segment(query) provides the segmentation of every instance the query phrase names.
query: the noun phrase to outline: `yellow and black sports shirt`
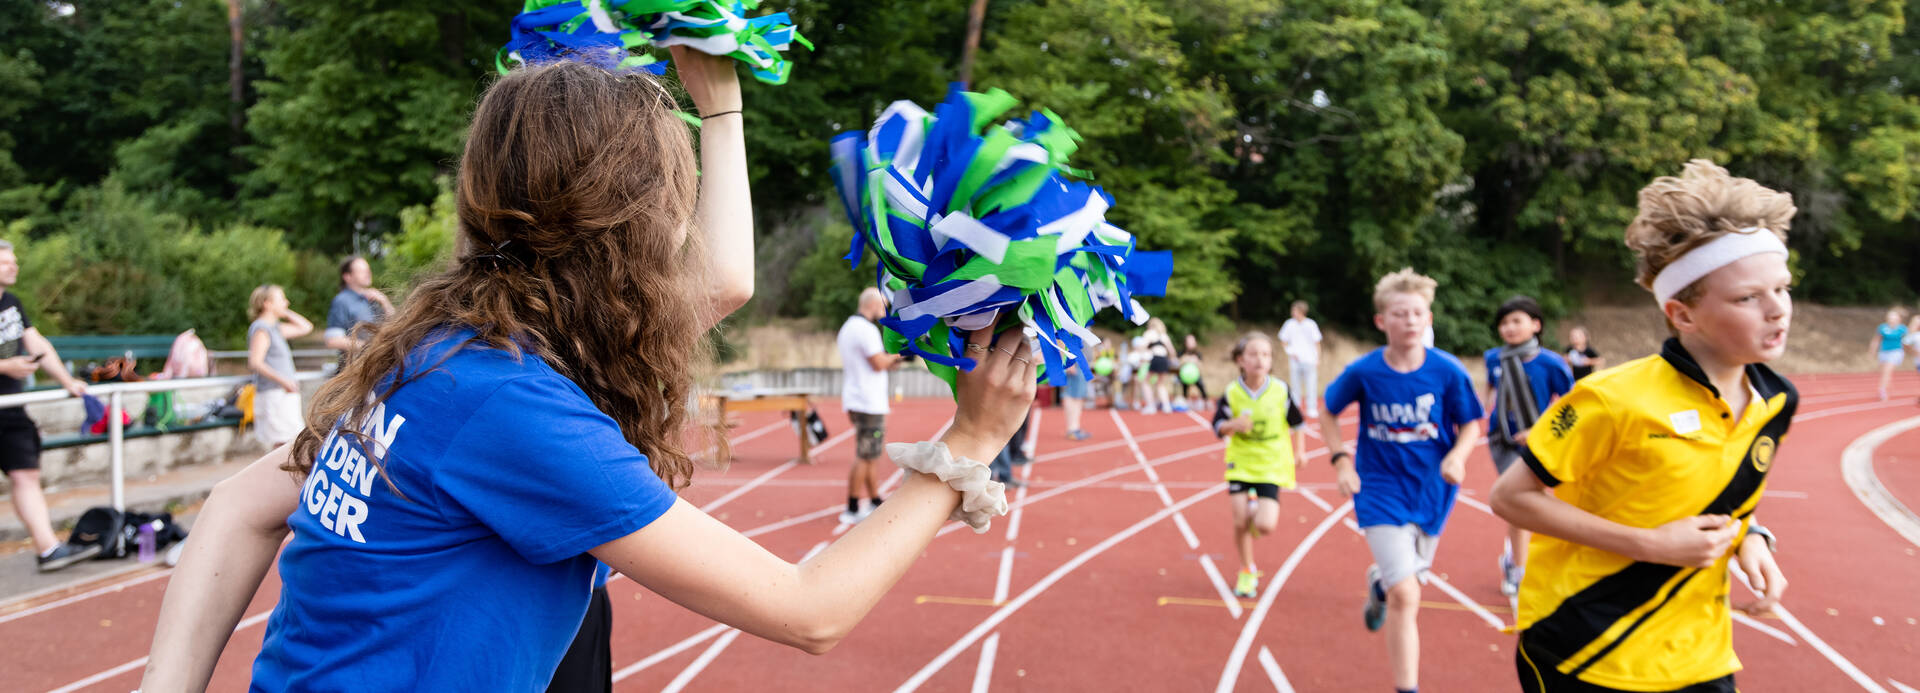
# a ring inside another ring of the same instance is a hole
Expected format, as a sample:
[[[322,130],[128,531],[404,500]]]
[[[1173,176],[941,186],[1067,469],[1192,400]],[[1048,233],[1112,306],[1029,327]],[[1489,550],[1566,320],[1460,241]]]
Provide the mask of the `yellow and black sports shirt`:
[[[1791,383],[1763,365],[1748,365],[1744,374],[1755,395],[1738,418],[1680,342],[1669,339],[1661,353],[1586,377],[1546,412],[1530,432],[1521,458],[1561,500],[1601,517],[1630,526],[1649,528],[1699,514],[1729,514],[1746,525],[1763,492],[1766,475],[1799,399]],[[1666,691],[1725,676],[1742,668],[1732,649],[1728,562],[1731,551],[1710,568],[1687,568],[1640,562],[1595,548],[1535,533],[1530,545],[1516,623],[1530,652],[1546,655],[1533,661],[1599,686],[1632,691]]]

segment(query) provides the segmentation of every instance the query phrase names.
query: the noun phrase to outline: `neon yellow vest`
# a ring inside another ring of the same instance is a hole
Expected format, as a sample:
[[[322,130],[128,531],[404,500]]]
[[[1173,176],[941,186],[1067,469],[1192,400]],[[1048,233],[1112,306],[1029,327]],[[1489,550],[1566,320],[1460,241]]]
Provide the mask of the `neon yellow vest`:
[[[1290,489],[1295,487],[1295,467],[1291,439],[1291,428],[1288,423],[1289,392],[1285,383],[1270,374],[1265,390],[1256,398],[1238,378],[1228,385],[1225,395],[1233,418],[1248,416],[1253,424],[1251,431],[1232,435],[1226,443],[1226,480],[1254,483],[1272,483]]]

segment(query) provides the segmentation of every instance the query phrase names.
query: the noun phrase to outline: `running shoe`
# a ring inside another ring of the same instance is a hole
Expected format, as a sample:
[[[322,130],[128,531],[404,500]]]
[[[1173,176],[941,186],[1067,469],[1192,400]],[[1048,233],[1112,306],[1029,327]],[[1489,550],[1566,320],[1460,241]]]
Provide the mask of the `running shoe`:
[[[1171,405],[1171,412],[1184,413],[1190,410],[1184,402],[1176,402]]]
[[[1518,594],[1521,578],[1523,573],[1521,568],[1514,563],[1510,548],[1501,554],[1499,561],[1499,565],[1502,577],[1501,590],[1502,594],[1512,598]]]
[[[1242,598],[1254,598],[1257,594],[1260,573],[1242,570],[1238,574],[1236,585],[1233,591],[1236,596]]]
[[[841,524],[857,524],[867,516],[868,512],[862,512],[842,511],[839,516],[839,520]]]
[[[1377,631],[1383,626],[1386,603],[1386,595],[1379,583],[1379,568],[1375,565],[1369,567],[1367,574],[1367,596],[1364,614],[1364,624],[1369,631]]]
[[[63,543],[48,553],[37,557],[37,567],[40,572],[51,572],[65,568],[75,563],[89,559],[99,554],[103,548],[98,544],[81,544]]]
[[[1087,432],[1081,429],[1077,429],[1068,432],[1067,435],[1069,439],[1077,441],[1083,441],[1088,439],[1092,436]]]

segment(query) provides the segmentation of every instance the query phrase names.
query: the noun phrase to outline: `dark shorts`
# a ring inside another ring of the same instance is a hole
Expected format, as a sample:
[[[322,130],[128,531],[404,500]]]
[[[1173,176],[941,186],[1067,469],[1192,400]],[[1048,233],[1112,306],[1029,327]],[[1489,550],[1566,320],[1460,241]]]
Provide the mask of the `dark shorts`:
[[[1278,501],[1280,488],[1277,484],[1237,481],[1228,481],[1230,496],[1236,496],[1251,492],[1255,493],[1258,497]]]
[[[1170,357],[1157,355],[1152,357],[1149,363],[1149,372],[1157,374],[1163,374],[1172,373],[1174,369],[1173,361]]]
[[[23,407],[0,409],[0,472],[10,473],[16,471],[36,470],[40,468],[41,438],[36,424],[25,412]]]
[[[882,455],[885,441],[885,415],[849,411],[848,415],[855,430],[854,436],[856,443],[856,458],[865,461],[875,460]]]
[[[1525,693],[1625,693],[1620,689],[1610,688],[1590,683],[1559,671],[1554,657],[1524,643],[1524,632],[1520,646],[1516,648],[1516,664],[1521,690]],[[1667,693],[1737,693],[1733,676],[1728,675],[1713,680],[1673,689]]]
[[[1503,474],[1520,456],[1520,452],[1524,444],[1512,443],[1502,440],[1500,435],[1497,434],[1488,438],[1488,450],[1497,474]]]
[[[611,691],[612,677],[610,648],[611,626],[611,609],[607,588],[603,586],[594,590],[586,614],[573,642],[565,654],[552,677],[548,690],[554,693],[605,693]]]

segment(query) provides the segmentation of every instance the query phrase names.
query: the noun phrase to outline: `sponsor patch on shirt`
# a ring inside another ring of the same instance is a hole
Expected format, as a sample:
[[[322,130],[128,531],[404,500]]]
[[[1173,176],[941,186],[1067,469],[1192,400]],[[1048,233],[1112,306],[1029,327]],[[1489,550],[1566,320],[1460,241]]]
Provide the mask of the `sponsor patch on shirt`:
[[[1685,435],[1697,432],[1702,428],[1698,411],[1690,409],[1685,411],[1670,414],[1669,418],[1676,434]]]

